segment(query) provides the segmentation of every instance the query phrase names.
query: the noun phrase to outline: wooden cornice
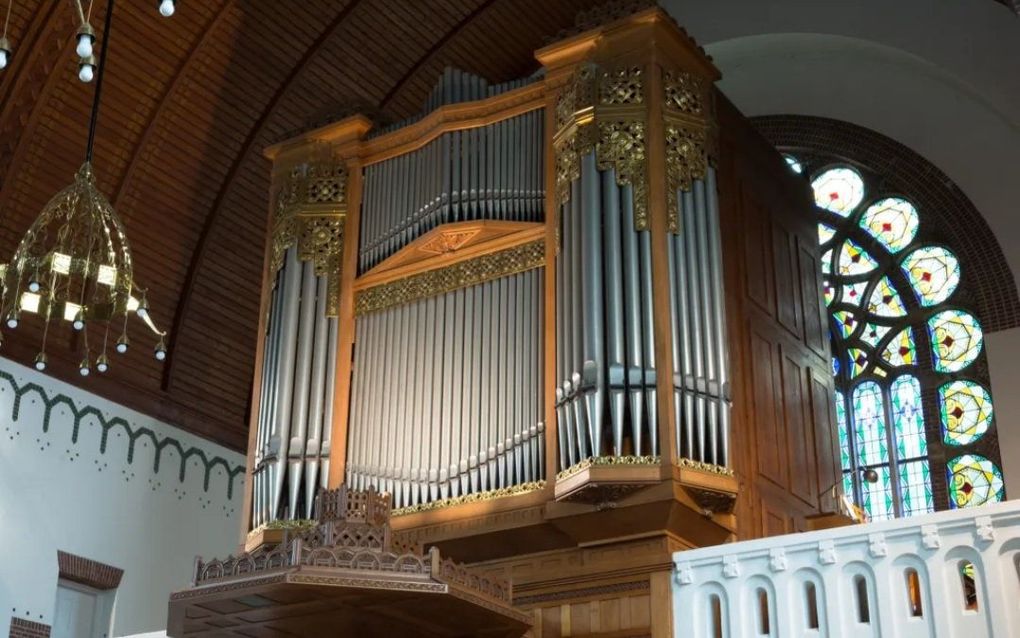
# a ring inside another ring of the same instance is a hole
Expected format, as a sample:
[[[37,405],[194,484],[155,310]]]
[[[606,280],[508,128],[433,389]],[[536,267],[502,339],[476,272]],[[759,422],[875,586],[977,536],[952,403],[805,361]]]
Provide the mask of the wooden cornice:
[[[545,225],[537,222],[514,222],[482,220],[442,224],[412,242],[354,281],[354,290],[359,291],[424,272],[441,268],[486,254],[499,251],[543,238]]]
[[[713,81],[720,80],[721,74],[701,47],[661,8],[651,8],[552,44],[536,51],[534,56],[547,69],[547,81],[555,85],[579,63],[589,61],[603,63],[644,59],[668,60],[670,64],[696,73]]]

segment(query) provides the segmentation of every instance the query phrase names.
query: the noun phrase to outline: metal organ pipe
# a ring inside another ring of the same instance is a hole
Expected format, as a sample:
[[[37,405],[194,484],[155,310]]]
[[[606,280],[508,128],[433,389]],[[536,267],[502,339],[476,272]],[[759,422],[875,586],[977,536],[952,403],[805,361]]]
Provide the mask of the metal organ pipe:
[[[690,191],[677,193],[680,209],[681,233],[669,238],[671,318],[674,335],[674,395],[678,406],[682,406],[675,414],[675,431],[680,443],[680,455],[694,460],[725,466],[728,462],[729,397],[727,370],[728,360],[726,342],[718,204],[714,169],[710,168],[705,180],[695,180]]]
[[[359,342],[354,379],[355,396],[370,405],[374,396],[383,416],[376,421],[361,407],[351,411],[349,464],[363,475],[362,483],[392,492],[395,507],[406,507],[493,489],[513,487],[544,478],[543,459],[535,440],[544,429],[542,419],[540,340],[542,336],[540,285],[543,270],[539,268],[359,316],[357,330]],[[379,461],[372,454],[385,449],[386,457]],[[367,446],[359,444],[366,433],[372,442]],[[372,334],[386,335],[383,340],[373,340]]]
[[[635,230],[633,186],[619,184],[613,168],[598,172],[593,154],[581,158],[580,177],[571,184],[571,199],[562,207],[561,246],[558,264],[557,358],[562,387],[558,391],[557,417],[559,421],[560,445],[568,450],[561,455],[561,466],[575,463],[590,456],[657,455],[659,451],[657,424],[654,328],[650,231]],[[570,432],[577,432],[576,441],[571,439]]]

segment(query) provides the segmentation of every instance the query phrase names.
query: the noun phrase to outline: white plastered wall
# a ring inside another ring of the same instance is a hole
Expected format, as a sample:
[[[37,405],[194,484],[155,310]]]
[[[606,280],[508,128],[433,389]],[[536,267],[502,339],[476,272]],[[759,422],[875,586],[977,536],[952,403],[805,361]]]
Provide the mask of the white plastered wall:
[[[0,635],[6,635],[11,615],[46,624],[52,624],[58,575],[57,554],[58,549],[125,570],[114,603],[113,637],[165,629],[169,594],[188,585],[195,555],[225,555],[236,551],[239,507],[243,496],[243,456],[5,359],[0,359]],[[136,435],[132,459],[128,461],[130,435]],[[181,452],[188,456],[181,480]],[[18,413],[14,419],[16,399],[20,393]],[[76,419],[78,423],[77,441],[73,440]],[[48,422],[45,408],[51,406]]]
[[[1020,19],[1007,8],[990,0],[768,0],[725,0],[718,2],[659,0],[662,5],[707,49],[724,75],[720,87],[745,115],[797,114],[827,117],[865,126],[910,147],[947,174],[973,202],[995,234],[1016,279],[1020,279],[1020,205]],[[987,344],[998,428],[1008,495],[1020,499],[1020,411],[1012,404],[1020,402],[1020,329],[988,335]]]

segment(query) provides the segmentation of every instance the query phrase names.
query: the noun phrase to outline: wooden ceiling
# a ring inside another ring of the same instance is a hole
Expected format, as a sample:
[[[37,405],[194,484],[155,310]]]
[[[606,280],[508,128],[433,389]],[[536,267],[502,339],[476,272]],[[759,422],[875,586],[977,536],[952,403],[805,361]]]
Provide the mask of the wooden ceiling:
[[[134,253],[136,282],[149,289],[148,298],[156,322],[171,329],[170,355],[163,366],[152,358],[153,341],[133,319],[133,348],[116,357],[108,374],[83,379],[77,374],[78,356],[69,329],[49,337],[50,374],[237,450],[244,450],[256,333],[263,242],[267,221],[269,164],[262,156],[262,148],[356,108],[386,122],[416,113],[444,67],[453,66],[501,81],[525,75],[537,68],[531,53],[596,0],[181,0],[172,19],[158,16],[155,0],[123,0],[116,5],[94,162],[99,184],[124,220]],[[70,182],[83,157],[93,85],[79,83],[74,52],[75,14],[69,1],[15,0],[8,31],[15,55],[0,79],[0,261],[7,261],[29,225],[51,196]],[[28,364],[41,343],[35,321],[24,321],[16,331],[6,330],[3,355]],[[96,0],[90,23],[101,29],[106,3]]]

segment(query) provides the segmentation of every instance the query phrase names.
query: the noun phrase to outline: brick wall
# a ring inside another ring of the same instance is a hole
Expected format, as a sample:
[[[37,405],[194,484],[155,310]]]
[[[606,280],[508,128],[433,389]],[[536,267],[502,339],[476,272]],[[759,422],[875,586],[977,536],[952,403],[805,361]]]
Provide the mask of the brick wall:
[[[58,550],[58,559],[59,573],[61,578],[101,590],[108,590],[118,587],[123,575],[123,570],[92,560]]]
[[[49,638],[51,629],[49,625],[17,618],[11,618],[9,638]]]

